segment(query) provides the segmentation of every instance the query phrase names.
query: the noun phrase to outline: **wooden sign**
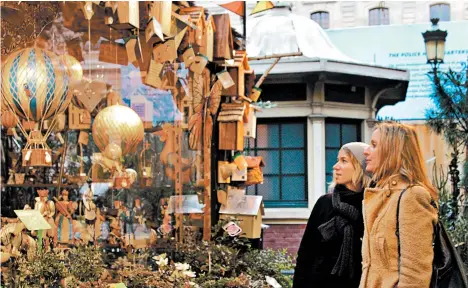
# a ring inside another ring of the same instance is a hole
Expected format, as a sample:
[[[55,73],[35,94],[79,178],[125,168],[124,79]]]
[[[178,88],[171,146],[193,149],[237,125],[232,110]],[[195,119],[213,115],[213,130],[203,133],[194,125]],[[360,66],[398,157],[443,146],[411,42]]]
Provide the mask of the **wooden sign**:
[[[154,60],[151,60],[150,63],[148,71],[144,80],[144,84],[145,84],[154,88],[161,88],[162,84],[161,73],[164,66],[162,63],[159,63]]]

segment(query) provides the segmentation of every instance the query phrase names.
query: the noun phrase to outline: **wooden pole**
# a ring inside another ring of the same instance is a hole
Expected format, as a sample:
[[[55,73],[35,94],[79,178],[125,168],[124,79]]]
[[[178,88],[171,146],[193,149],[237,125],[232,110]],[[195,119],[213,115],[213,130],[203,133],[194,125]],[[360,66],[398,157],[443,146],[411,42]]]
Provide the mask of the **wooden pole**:
[[[293,53],[275,54],[263,56],[249,57],[248,58],[249,61],[262,60],[278,58],[289,57],[294,57],[303,56],[303,53],[301,52],[295,52]]]
[[[281,58],[282,57],[278,58],[272,64],[269,68],[268,68],[257,82],[255,85],[256,88],[260,87],[260,86],[264,81],[268,75],[269,73],[280,60]]]

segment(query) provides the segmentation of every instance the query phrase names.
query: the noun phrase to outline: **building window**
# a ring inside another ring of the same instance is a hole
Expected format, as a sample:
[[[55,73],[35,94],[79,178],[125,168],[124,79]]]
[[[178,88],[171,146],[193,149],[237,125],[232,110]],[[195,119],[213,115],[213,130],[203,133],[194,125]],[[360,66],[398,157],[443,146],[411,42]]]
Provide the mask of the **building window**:
[[[261,86],[262,92],[261,97],[263,101],[270,101],[274,102],[283,101],[303,101],[307,100],[307,87],[306,83],[281,83],[275,84],[264,84]]]
[[[334,118],[327,118],[325,122],[325,146],[326,176],[326,190],[328,190],[328,184],[332,182],[333,174],[333,167],[337,161],[338,154],[341,147],[343,145],[350,142],[357,142],[361,141],[361,120],[344,119]]]
[[[264,183],[261,185],[255,185],[247,187],[247,194],[254,195],[262,195],[266,207],[307,207],[308,192],[307,175],[307,118],[292,118],[275,119],[259,118],[257,125],[257,132],[256,139],[249,138],[246,142],[246,154],[252,156],[262,156],[267,166],[263,167]]]
[[[365,104],[365,87],[343,84],[335,84],[325,83],[325,101],[338,102],[344,103],[359,104]]]
[[[389,17],[389,9],[387,8],[376,8],[369,10],[369,24],[370,26],[379,25],[388,25],[390,24]]]
[[[329,29],[329,23],[330,25],[329,18],[329,14],[328,12],[320,11],[321,12],[317,12],[311,13],[311,19],[317,23],[324,29]]]
[[[436,4],[430,6],[430,19],[437,18],[441,21],[450,21],[450,5],[448,4]]]

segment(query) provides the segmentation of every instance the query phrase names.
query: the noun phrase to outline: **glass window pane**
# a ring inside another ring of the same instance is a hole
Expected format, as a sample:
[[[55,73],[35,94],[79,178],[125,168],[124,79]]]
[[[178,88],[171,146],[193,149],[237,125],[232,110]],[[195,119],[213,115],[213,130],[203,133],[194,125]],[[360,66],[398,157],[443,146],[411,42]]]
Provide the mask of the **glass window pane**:
[[[316,12],[311,14],[311,19],[318,23],[323,29],[328,29],[329,27],[329,13],[327,12]]]
[[[256,185],[250,185],[252,186],[247,186],[246,189],[246,195],[255,195],[255,189]]]
[[[432,5],[430,8],[430,18],[439,18],[440,21],[450,21],[450,5],[446,4],[435,4],[437,5]]]
[[[264,176],[264,182],[262,185],[258,185],[258,195],[262,195],[264,201],[271,200],[280,200],[280,196],[279,177],[277,176]]]
[[[357,137],[357,125],[355,124],[343,124],[342,127],[342,144],[345,144],[351,142],[355,142],[358,140]]]
[[[326,141],[326,147],[340,148],[340,124],[328,123],[325,128],[326,136],[325,143]]]
[[[257,125],[257,147],[260,148],[278,148],[279,146],[279,125],[277,124],[261,124]]]
[[[304,158],[304,150],[283,150],[282,153],[281,158],[281,163],[282,175],[287,174],[298,173],[300,174],[305,173]]]
[[[282,178],[281,190],[282,188],[282,200],[304,200],[306,199],[305,195],[306,191],[305,182],[305,177],[295,176],[286,176]]]
[[[282,124],[281,129],[281,147],[284,148],[303,148],[304,146],[304,124]]]
[[[263,168],[263,173],[266,174],[279,174],[279,151],[273,151],[257,150],[257,154],[258,156],[262,156],[264,160],[266,165]]]
[[[339,149],[326,149],[326,173],[332,173],[333,171],[333,166],[336,164],[339,151]]]
[[[333,176],[332,174],[328,174],[327,176],[326,174],[326,191],[328,191],[328,187],[333,180]]]

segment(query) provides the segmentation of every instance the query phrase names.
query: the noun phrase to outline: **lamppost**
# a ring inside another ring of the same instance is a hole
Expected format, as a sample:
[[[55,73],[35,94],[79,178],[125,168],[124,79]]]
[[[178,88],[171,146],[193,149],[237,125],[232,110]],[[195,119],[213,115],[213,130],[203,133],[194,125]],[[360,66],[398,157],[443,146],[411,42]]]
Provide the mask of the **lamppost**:
[[[438,24],[439,19],[436,18],[431,19],[432,25],[432,29],[422,33],[424,39],[426,50],[427,63],[430,64],[432,69],[434,82],[437,86],[442,85],[438,76],[439,65],[443,62],[445,50],[445,43],[447,35],[447,31],[443,31],[439,29]],[[452,184],[452,189],[453,213],[452,217],[456,217],[458,213],[458,207],[457,203],[460,192],[458,185],[460,180],[458,168],[458,156],[459,154],[456,140],[455,143],[451,143],[454,147],[454,151],[452,154],[452,159],[449,166],[449,172]],[[455,122],[451,122],[450,125],[453,129],[458,124]],[[468,84],[468,80],[465,84],[460,84],[465,86]],[[468,75],[468,69],[467,71],[467,77]]]
[[[447,32],[439,29],[438,24],[439,19],[436,18],[431,19],[432,25],[432,29],[422,33],[424,39],[426,50],[427,63],[431,65],[434,73],[434,77],[437,77],[437,70],[439,66],[443,62],[445,50],[445,44]]]

